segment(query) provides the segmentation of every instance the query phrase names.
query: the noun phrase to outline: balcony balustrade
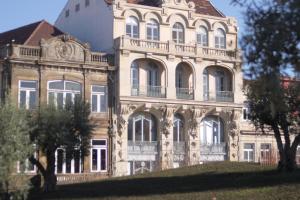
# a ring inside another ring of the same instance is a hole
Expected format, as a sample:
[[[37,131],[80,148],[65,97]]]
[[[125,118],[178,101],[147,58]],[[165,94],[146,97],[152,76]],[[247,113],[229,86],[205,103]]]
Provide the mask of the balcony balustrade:
[[[194,89],[192,88],[176,88],[176,93],[177,99],[182,99],[193,100],[194,98]]]
[[[131,89],[131,95],[134,96],[154,97],[157,98],[165,98],[166,96],[166,88],[161,86],[149,86],[133,85]]]
[[[158,53],[168,55],[188,56],[197,57],[201,57],[206,58],[208,57],[213,59],[228,60],[240,60],[240,50],[234,50],[218,49],[199,46],[198,44],[176,44],[172,41],[163,42],[159,41],[143,40],[144,39],[131,38],[127,36],[122,36],[116,39],[115,44],[116,49],[121,49],[133,51],[137,52]]]
[[[226,143],[220,143],[218,144],[200,144],[200,153],[203,154],[207,155],[220,154],[225,155],[226,153]]]
[[[131,154],[139,154],[137,155],[146,154],[157,154],[158,152],[158,142],[151,142],[133,141],[128,141],[128,153]]]
[[[204,101],[208,101],[225,102],[234,102],[234,93],[231,91],[217,91],[214,95],[209,92],[204,92],[204,93],[203,97]]]
[[[174,154],[180,155],[184,155],[185,154],[185,150],[186,146],[185,147],[185,142],[178,142],[174,141],[173,146]]]

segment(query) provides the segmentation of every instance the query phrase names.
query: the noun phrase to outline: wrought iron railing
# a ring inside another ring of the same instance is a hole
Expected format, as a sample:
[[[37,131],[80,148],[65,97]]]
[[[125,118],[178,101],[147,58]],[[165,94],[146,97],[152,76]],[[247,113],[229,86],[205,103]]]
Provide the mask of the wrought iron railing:
[[[190,100],[194,99],[194,89],[192,88],[176,88],[176,93],[177,99],[186,99]]]
[[[203,100],[205,101],[209,101],[226,102],[234,102],[234,93],[231,91],[218,91],[214,94],[216,95],[212,95],[212,93],[208,92],[204,92],[203,96]]]
[[[221,143],[217,144],[200,144],[200,153],[203,154],[224,154],[225,156],[226,152],[226,143]]]
[[[151,85],[146,86],[136,85],[132,85],[131,90],[131,95],[134,96],[144,96],[148,97],[165,98],[166,96],[166,88],[161,86],[149,86]]]
[[[139,154],[157,154],[158,152],[158,142],[151,142],[133,141],[128,141],[128,153]]]

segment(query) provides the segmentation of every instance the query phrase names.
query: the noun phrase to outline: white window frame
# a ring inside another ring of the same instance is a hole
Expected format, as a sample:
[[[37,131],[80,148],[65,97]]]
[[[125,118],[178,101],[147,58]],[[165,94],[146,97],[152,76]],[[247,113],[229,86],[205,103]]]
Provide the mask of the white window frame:
[[[244,143],[243,146],[244,144],[243,149],[243,160],[246,162],[255,162],[255,144],[253,143]],[[245,148],[245,145],[253,145],[253,148],[251,149]],[[250,155],[251,151],[253,154],[253,160],[250,160]],[[247,160],[245,157],[245,152],[247,152]]]
[[[185,40],[185,27],[179,22],[177,22],[173,25],[172,30],[172,40],[177,44],[184,44]],[[182,38],[180,38],[180,33],[182,33]],[[176,34],[175,38],[173,37],[174,35],[175,32]],[[178,25],[180,26],[175,26]]]
[[[220,49],[226,49],[226,33],[222,28],[218,28],[215,33],[215,48]],[[222,41],[223,39],[223,43]]]
[[[107,172],[108,170],[108,148],[107,139],[91,139],[90,159],[90,170],[92,173],[101,172]],[[101,167],[101,150],[105,150],[105,157],[106,155],[105,161],[106,163],[105,170],[102,170]],[[98,154],[97,161],[97,170],[93,170],[93,154],[92,156],[93,150],[97,150],[97,156]],[[93,145],[93,141],[105,141],[105,145]]]
[[[36,165],[33,165],[34,169],[32,170],[28,170],[29,163],[30,163],[29,159],[26,159],[24,165],[25,163],[25,169],[24,173],[29,174],[33,174],[37,173],[37,169]],[[20,162],[21,161],[18,161],[17,166],[17,173],[22,173],[21,171]],[[37,153],[35,150],[34,154],[33,154],[35,159],[37,159]]]
[[[54,93],[54,105],[57,106],[57,94],[59,93],[63,93],[63,106],[65,106],[66,102],[66,98],[67,94],[71,93],[72,102],[74,102],[75,96],[79,94],[80,96],[82,93],[82,84],[79,82],[64,80],[50,80],[52,81],[48,81],[47,86],[47,102],[49,105],[49,93]],[[49,87],[50,83],[57,82],[59,81],[63,82],[64,86],[64,89],[50,89]],[[75,83],[80,85],[80,91],[74,90],[66,90],[66,83]]]
[[[79,162],[80,160],[79,165],[79,173],[75,173],[75,160],[76,159],[72,158],[71,163],[71,173],[67,173],[66,170],[67,165],[66,164],[66,152],[64,148],[58,148],[55,153],[55,174],[58,174],[57,171],[58,162],[57,158],[58,150],[62,150],[63,152],[63,160],[62,173],[59,173],[60,174],[82,174],[82,166],[81,151],[80,153]],[[77,150],[79,149],[74,149]]]
[[[125,26],[126,35],[132,38],[139,38],[140,31],[139,30],[140,27],[138,18],[135,17],[135,16],[131,16],[127,18],[126,21],[126,28]],[[128,25],[130,28],[130,32],[131,33],[127,32],[127,29]],[[134,27],[137,27],[137,33],[134,32]]]
[[[19,84],[18,101],[18,107],[21,108],[20,104],[21,98],[21,91],[22,91],[26,92],[25,109],[30,109],[30,92],[36,92],[36,98],[35,107],[37,106],[38,102],[38,81],[32,80],[34,81],[30,80],[19,80]],[[33,83],[37,84],[36,85],[36,88],[22,88],[21,85],[22,82]]]
[[[108,107],[108,103],[107,86],[105,85],[92,85],[91,88],[91,109],[92,113],[107,113]],[[97,111],[93,111],[93,96],[97,96]],[[101,96],[105,96],[105,111],[101,111]],[[93,87],[103,87],[105,88],[105,92],[95,92],[93,91]]]
[[[157,142],[157,137],[156,135],[156,140],[153,140],[152,136],[152,132],[153,120],[154,120],[151,115],[149,116],[147,116],[140,114],[136,116],[135,116],[131,119],[132,121],[132,142],[145,142],[144,139],[144,121],[146,120],[149,124],[149,141],[145,141],[148,142]],[[139,121],[141,121],[141,140],[136,141],[136,128],[135,124]],[[157,128],[156,126],[155,128]]]
[[[180,126],[184,126],[183,121],[180,117],[178,117],[174,116],[174,119],[173,126],[176,127],[177,131],[176,129],[177,140],[176,141],[174,137],[173,140],[175,142],[182,142],[184,141],[184,137],[183,140],[180,140],[180,137],[182,133],[180,131]]]
[[[146,26],[146,30],[147,40],[159,41],[160,37],[160,31],[159,24],[156,19],[151,19],[147,22]],[[151,33],[149,36],[148,31],[149,29]],[[155,31],[157,31],[157,36],[155,35]]]
[[[197,44],[198,44],[204,47],[208,47],[208,31],[206,27],[204,26],[199,26],[198,30],[197,31]],[[199,38],[200,40],[200,41],[198,40]]]

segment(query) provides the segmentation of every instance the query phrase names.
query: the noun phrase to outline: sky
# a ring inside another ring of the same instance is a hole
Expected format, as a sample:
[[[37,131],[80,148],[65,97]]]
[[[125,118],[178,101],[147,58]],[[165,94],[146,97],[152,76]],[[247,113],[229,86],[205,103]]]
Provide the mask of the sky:
[[[44,19],[53,24],[57,18],[67,1],[68,0],[5,0],[1,2],[0,13],[0,33],[28,24]],[[239,30],[241,34],[244,29],[244,25],[241,8],[240,7],[236,7],[230,4],[231,0],[210,0],[214,5],[227,16],[232,16],[237,18],[239,23]]]

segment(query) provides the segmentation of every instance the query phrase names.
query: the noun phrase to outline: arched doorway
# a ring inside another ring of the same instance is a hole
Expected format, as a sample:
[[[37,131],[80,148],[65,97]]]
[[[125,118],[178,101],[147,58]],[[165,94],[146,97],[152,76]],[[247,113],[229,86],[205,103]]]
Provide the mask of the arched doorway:
[[[216,116],[208,116],[203,119],[200,125],[200,160],[203,161],[222,161],[226,159],[226,153],[225,134],[225,130],[223,121],[220,117]]]
[[[128,121],[128,175],[137,174],[153,171],[157,167],[158,155],[158,144],[157,140],[158,136],[158,129],[157,120],[153,115],[149,113],[142,112],[140,113],[136,113],[131,116]]]

